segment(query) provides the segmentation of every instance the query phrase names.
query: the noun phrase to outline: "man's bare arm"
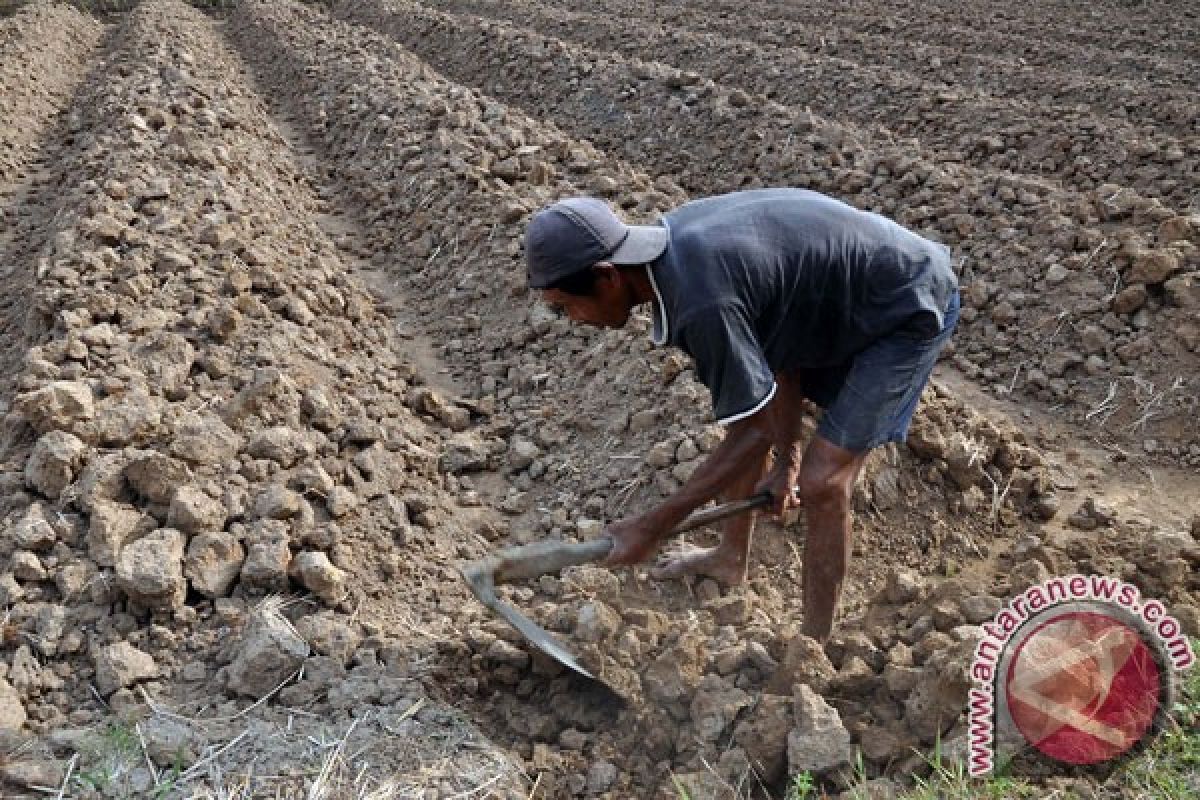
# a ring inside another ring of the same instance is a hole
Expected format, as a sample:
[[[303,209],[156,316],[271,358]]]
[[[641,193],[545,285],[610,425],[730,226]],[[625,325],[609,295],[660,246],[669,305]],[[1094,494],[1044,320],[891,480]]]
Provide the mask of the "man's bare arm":
[[[758,468],[773,446],[776,450],[776,467],[772,471],[777,481],[766,480],[759,487],[775,495],[774,509],[778,514],[795,503],[791,495],[799,468],[802,451],[798,440],[804,403],[793,380],[779,380],[775,395],[765,407],[753,415],[728,425],[725,437],[683,486],[657,507],[644,514],[614,522],[607,530],[616,543],[607,563],[614,565],[637,563],[651,556],[665,536],[691,512],[716,497],[739,476]]]

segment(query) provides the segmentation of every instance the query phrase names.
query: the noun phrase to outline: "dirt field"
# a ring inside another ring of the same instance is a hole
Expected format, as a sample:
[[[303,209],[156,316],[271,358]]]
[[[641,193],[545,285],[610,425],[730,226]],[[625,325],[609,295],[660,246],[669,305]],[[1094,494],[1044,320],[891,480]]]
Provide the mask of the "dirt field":
[[[393,798],[783,798],[801,777],[834,797],[897,797],[930,774],[933,750],[949,765],[964,762],[970,660],[984,624],[1016,593],[1055,574],[1116,575],[1163,602],[1191,637],[1200,636],[1200,20],[1196,3],[974,3],[563,0],[372,0],[327,4],[247,0],[208,12],[176,0],[146,0],[104,17],[36,1],[0,20],[0,797]],[[651,347],[647,314],[617,333],[573,327],[526,289],[520,239],[530,212],[564,195],[597,194],[643,222],[695,196],[770,184],[806,186],[884,214],[951,247],[965,298],[961,325],[920,406],[909,443],[875,452],[855,499],[855,557],[835,636],[824,648],[799,634],[804,524],[759,524],[747,585],[653,581],[646,570],[574,569],[502,592],[572,647],[624,702],[569,677],[472,600],[455,567],[497,548],[546,537],[581,539],[676,490],[720,439],[706,393],[680,354]],[[1033,796],[1156,797],[1106,774],[1032,774]]]

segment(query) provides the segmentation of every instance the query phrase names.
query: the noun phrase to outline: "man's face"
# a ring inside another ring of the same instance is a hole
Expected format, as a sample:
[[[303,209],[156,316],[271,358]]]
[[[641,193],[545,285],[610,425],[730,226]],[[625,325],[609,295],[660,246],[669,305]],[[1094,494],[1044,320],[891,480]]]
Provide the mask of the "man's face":
[[[587,296],[574,295],[556,289],[542,290],[542,298],[549,306],[564,311],[574,322],[607,328],[622,328],[628,321],[633,305],[629,289],[620,271],[608,265],[598,265],[597,273],[592,294]]]

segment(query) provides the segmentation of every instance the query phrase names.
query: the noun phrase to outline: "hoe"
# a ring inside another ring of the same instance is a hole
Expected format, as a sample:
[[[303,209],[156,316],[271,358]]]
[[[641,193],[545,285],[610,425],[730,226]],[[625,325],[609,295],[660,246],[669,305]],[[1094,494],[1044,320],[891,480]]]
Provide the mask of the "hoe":
[[[607,556],[613,546],[610,538],[604,536],[579,543],[544,541],[506,549],[480,560],[463,565],[459,571],[474,595],[483,605],[502,617],[538,649],[573,671],[593,681],[599,680],[582,666],[570,652],[547,632],[511,605],[499,599],[495,592],[496,585],[535,578],[544,574],[557,572],[567,567],[601,561]],[[771,494],[763,493],[749,498],[720,505],[694,513],[673,529],[670,535],[676,535],[770,504]]]

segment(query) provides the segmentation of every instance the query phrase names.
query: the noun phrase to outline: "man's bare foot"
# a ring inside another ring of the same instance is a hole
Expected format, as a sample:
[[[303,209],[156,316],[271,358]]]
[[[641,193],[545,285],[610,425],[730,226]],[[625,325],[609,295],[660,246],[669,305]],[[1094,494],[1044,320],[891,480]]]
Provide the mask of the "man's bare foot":
[[[727,586],[735,586],[741,584],[746,579],[747,567],[744,559],[722,547],[702,548],[686,544],[679,544],[659,558],[659,566],[651,570],[651,576],[658,580],[675,579],[689,575],[708,576]]]

